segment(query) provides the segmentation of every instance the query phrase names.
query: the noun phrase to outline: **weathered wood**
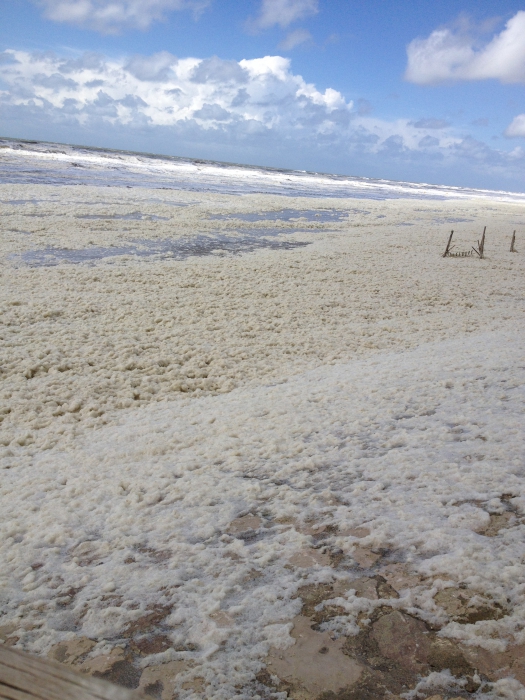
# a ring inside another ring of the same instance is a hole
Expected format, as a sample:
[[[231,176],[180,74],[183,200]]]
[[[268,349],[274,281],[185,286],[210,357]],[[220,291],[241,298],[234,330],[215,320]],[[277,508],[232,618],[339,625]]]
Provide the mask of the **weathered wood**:
[[[138,700],[143,697],[135,692],[114,685],[104,680],[78,674],[65,666],[46,659],[30,655],[0,644],[0,699],[5,700]]]
[[[478,241],[478,248],[472,248],[481,260],[482,259],[484,258],[484,248],[486,231],[486,227],[485,225],[481,241]]]
[[[485,225],[481,241],[479,244],[479,254],[480,258],[484,259],[484,248],[486,231],[486,227]]]
[[[513,234],[511,242],[510,251],[511,252],[517,252],[514,247],[515,245],[516,231],[514,231]]]
[[[450,248],[454,231],[452,230],[449,237],[445,252],[444,251],[443,257],[447,257],[449,254],[451,249]]]

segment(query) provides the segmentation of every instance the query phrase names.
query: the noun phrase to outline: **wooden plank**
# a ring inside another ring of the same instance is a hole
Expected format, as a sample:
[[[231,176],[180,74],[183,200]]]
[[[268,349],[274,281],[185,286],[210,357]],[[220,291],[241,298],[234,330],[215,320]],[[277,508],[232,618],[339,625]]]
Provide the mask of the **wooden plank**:
[[[10,686],[4,685],[0,680],[0,700],[35,700],[35,696],[19,690]]]
[[[137,700],[142,697],[140,694],[120,687],[103,680],[79,674],[67,667],[52,661],[30,655],[0,644],[0,699],[5,700]]]

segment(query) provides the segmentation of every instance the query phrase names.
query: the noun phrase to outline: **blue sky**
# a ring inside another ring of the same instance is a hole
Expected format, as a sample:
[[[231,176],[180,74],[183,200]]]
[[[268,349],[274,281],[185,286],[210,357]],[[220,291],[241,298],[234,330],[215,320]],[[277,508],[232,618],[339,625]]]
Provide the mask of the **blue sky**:
[[[39,139],[283,167],[470,186],[525,190],[525,6],[509,1],[490,2],[369,0],[365,3],[345,0],[0,0],[0,135]]]

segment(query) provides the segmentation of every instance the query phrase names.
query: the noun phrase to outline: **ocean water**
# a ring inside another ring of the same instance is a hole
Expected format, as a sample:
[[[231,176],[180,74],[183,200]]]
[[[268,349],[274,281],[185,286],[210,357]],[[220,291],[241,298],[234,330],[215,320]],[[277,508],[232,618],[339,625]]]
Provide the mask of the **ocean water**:
[[[244,194],[255,193],[310,197],[361,198],[382,200],[404,198],[414,199],[486,198],[502,201],[525,201],[525,194],[406,182],[253,166],[117,150],[0,138],[0,184],[37,184],[136,187],[230,194]]]

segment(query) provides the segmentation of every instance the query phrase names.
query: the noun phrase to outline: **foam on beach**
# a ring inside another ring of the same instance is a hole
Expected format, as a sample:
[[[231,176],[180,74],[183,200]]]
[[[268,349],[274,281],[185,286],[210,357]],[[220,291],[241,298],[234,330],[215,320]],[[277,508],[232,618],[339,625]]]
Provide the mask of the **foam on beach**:
[[[385,608],[416,617],[467,654],[503,655],[524,646],[525,586],[525,472],[523,434],[525,364],[523,255],[508,252],[512,230],[525,226],[525,203],[478,198],[436,200],[285,197],[269,194],[229,195],[220,193],[11,183],[0,185],[2,224],[2,432],[0,637],[34,653],[69,654],[86,673],[125,661],[142,690],[163,678],[163,699],[175,688],[181,697],[251,698],[262,692],[264,668],[281,669],[305,617],[305,590],[326,591],[309,613],[329,645],[358,638]],[[448,231],[454,227],[458,247],[472,245],[487,224],[486,260],[441,258]],[[485,697],[521,697],[522,688],[509,671],[480,688]],[[419,675],[421,697],[451,686],[463,693],[462,679],[426,671]],[[378,575],[398,594],[358,592]],[[174,250],[205,237],[207,249],[178,258]],[[459,614],[448,598],[464,590],[467,612]],[[275,685],[272,697],[285,697],[286,687]],[[249,251],[241,245],[247,239],[261,243]],[[315,698],[315,684],[303,695]]]

